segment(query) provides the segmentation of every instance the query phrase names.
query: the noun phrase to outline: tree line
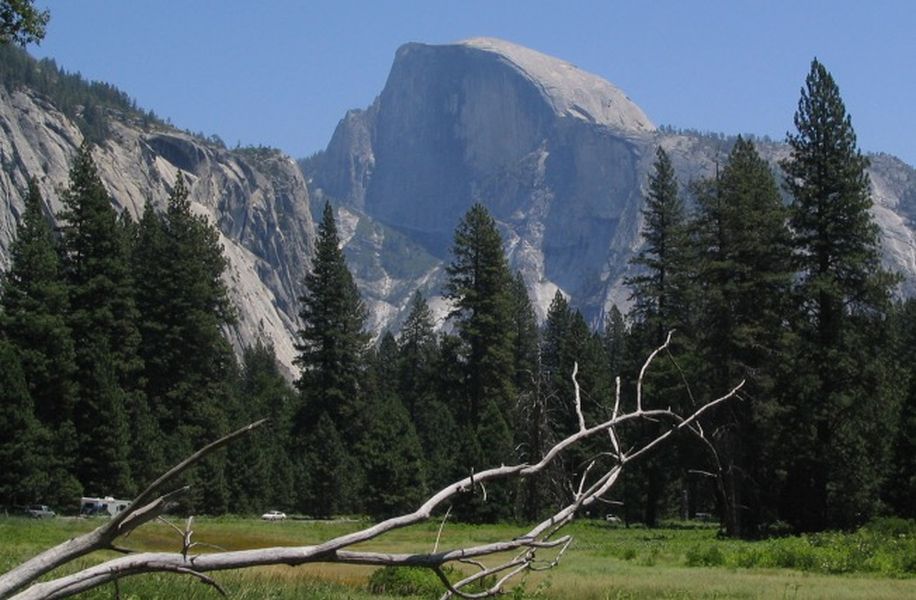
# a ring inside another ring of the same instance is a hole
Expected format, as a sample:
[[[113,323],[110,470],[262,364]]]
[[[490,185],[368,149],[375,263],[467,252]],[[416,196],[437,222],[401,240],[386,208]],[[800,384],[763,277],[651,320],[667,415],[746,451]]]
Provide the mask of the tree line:
[[[366,328],[366,310],[346,263],[330,204],[324,207],[311,268],[304,280],[296,363],[301,372],[292,387],[280,374],[271,347],[258,342],[237,361],[222,332],[234,319],[221,274],[226,266],[215,229],[190,211],[186,182],[179,177],[162,212],[147,208],[138,224],[115,212],[85,145],[73,164],[58,231],[52,231],[37,187],[32,185],[0,293],[0,458],[0,502],[11,505],[39,500],[70,507],[81,493],[125,495],[206,441],[244,422],[270,416],[271,431],[209,460],[195,475],[183,508],[201,513],[250,513],[275,508],[317,516],[352,513],[384,517],[411,509],[431,490],[482,468],[516,460],[532,460],[578,427],[574,401],[578,390],[585,416],[593,422],[609,415],[618,385],[627,403],[644,358],[676,329],[666,364],[646,376],[646,405],[690,409],[747,380],[741,401],[705,418],[712,448],[685,439],[627,471],[608,511],[654,526],[663,517],[714,512],[730,535],[760,536],[782,521],[797,530],[849,527],[881,512],[913,517],[915,414],[913,302],[893,303],[894,277],[880,267],[878,230],[871,219],[866,165],[832,76],[815,60],[802,93],[788,157],[781,165],[790,204],[782,202],[779,181],[748,140],[739,138],[715,177],[680,185],[668,155],[659,147],[643,212],[645,246],[633,262],[632,308],[626,316],[612,305],[597,332],[558,290],[540,327],[522,277],[509,269],[496,223],[481,204],[473,205],[457,226],[444,291],[452,309],[441,328],[420,291],[414,294],[400,334],[383,333],[374,344]],[[452,509],[464,520],[532,519],[569,500],[570,486],[601,450],[587,445],[534,479],[469,491]],[[625,432],[634,443],[658,435],[651,422]]]

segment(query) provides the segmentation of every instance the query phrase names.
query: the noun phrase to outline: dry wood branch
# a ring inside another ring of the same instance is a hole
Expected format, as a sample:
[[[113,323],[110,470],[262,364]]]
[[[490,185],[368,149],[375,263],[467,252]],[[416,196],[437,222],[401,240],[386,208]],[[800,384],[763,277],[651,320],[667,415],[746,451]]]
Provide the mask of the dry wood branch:
[[[153,499],[158,489],[201,458],[205,450],[221,446],[249,430],[251,426],[215,442],[174,468],[147,488],[120,518],[92,533],[74,549],[64,544],[40,556],[52,556],[55,562],[52,566],[32,567],[27,579],[15,570],[0,577],[0,599],[62,598],[126,576],[157,571],[188,573],[204,579],[203,573],[274,564],[297,565],[316,562],[381,566],[392,565],[425,567],[435,570],[446,588],[444,598],[452,596],[475,599],[498,595],[512,578],[526,571],[548,568],[557,564],[568,548],[572,537],[558,535],[580,509],[599,501],[615,484],[625,466],[653,449],[678,431],[688,430],[703,436],[696,424],[701,415],[736,395],[743,382],[724,395],[683,416],[668,409],[644,409],[641,398],[643,379],[654,358],[668,347],[671,333],[665,343],[653,352],[642,368],[637,383],[636,411],[620,413],[619,379],[612,416],[603,422],[588,427],[582,412],[578,384],[573,374],[580,429],[553,445],[537,462],[506,465],[475,472],[443,488],[425,500],[415,511],[384,520],[369,527],[310,546],[264,548],[191,555],[191,521],[182,532],[183,551],[171,553],[142,552],[115,558],[73,574],[39,583],[33,583],[42,574],[60,564],[94,550],[110,547],[114,538],[161,514],[169,494]],[[532,476],[545,470],[564,452],[587,439],[599,439],[608,434],[613,448],[607,452],[615,458],[613,466],[599,468],[594,461],[586,468],[569,503],[515,538],[480,545],[440,550],[441,534],[447,515],[443,520],[431,553],[397,554],[348,550],[351,546],[367,541],[394,530],[429,520],[437,509],[452,502],[460,494],[480,486],[484,494],[488,482]],[[658,436],[644,444],[623,452],[616,429],[619,425],[640,419],[654,419],[669,425]],[[442,568],[453,561],[477,565],[477,572],[456,583],[449,582]],[[464,588],[489,576],[497,576],[495,583],[484,591],[471,593]],[[495,566],[487,566],[479,559],[515,553]],[[550,560],[537,559],[538,551],[556,549],[556,555]],[[30,584],[16,596],[11,595]]]

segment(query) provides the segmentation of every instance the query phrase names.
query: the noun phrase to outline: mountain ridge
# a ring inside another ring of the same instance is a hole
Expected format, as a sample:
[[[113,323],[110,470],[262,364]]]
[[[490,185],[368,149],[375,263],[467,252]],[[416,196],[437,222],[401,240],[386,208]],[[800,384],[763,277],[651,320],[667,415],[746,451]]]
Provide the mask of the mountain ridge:
[[[230,265],[226,278],[240,312],[239,324],[228,334],[238,349],[260,339],[272,342],[288,375],[292,376],[302,278],[311,261],[315,210],[328,200],[335,206],[347,256],[370,313],[369,325],[375,333],[398,329],[414,289],[422,289],[442,325],[449,308],[441,292],[455,225],[472,202],[483,202],[496,218],[512,268],[521,271],[541,319],[558,289],[597,326],[611,305],[628,306],[629,293],[622,282],[633,271],[628,261],[639,249],[646,178],[658,143],[670,152],[682,183],[712,174],[732,143],[727,137],[659,128],[616,87],[561,60],[487,37],[467,41],[442,45],[408,44],[399,49],[384,89],[368,108],[346,111],[325,151],[297,166],[289,156],[267,148],[226,149],[216,140],[182,132],[132,105],[112,87],[99,84],[119,102],[94,104],[84,95],[61,111],[54,100],[13,77],[0,86],[0,268],[8,264],[8,247],[15,234],[27,177],[36,174],[50,210],[58,212],[72,157],[86,136],[102,135],[94,155],[117,208],[137,217],[147,201],[163,202],[179,169],[188,174],[194,208],[218,227]],[[916,170],[898,158],[880,154],[872,157],[871,179],[887,264],[904,272],[903,294],[916,294]],[[606,120],[595,118],[599,110],[567,110],[579,96],[556,88],[556,81],[589,79],[589,90],[612,88],[622,97]],[[559,69],[550,100],[531,77],[547,67]],[[761,141],[757,147],[772,165],[787,154],[784,144]],[[519,70],[527,55],[537,66]],[[630,123],[619,123],[619,115],[633,115]]]

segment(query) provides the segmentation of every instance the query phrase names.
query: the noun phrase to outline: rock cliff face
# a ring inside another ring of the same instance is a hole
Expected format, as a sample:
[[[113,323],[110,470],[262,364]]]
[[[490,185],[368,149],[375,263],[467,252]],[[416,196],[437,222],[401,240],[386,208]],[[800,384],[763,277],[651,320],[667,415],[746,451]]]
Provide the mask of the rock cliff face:
[[[395,317],[408,300],[400,290],[420,286],[434,295],[438,291],[454,228],[473,202],[485,203],[500,225],[512,267],[522,271],[541,317],[558,288],[596,325],[611,304],[628,305],[628,292],[622,285],[631,258],[640,245],[641,209],[648,174],[657,144],[669,149],[682,182],[713,174],[716,163],[721,162],[731,143],[718,137],[658,131],[644,113],[615,86],[568,63],[504,41],[485,38],[438,46],[409,43],[398,50],[385,88],[368,110],[350,111],[340,123],[325,153],[315,162],[310,173],[314,196],[335,198],[344,213],[364,224],[362,230],[392,230],[405,238],[402,245],[433,260],[395,275],[384,269],[384,251],[377,249],[373,256],[377,269],[359,274],[361,287],[382,323]],[[905,291],[916,291],[913,224],[916,184],[913,169],[893,158],[880,156],[873,161],[874,215],[882,227],[888,264],[906,274]],[[773,164],[787,153],[784,145],[768,143],[759,148]],[[357,233],[349,241],[352,262],[359,264],[367,258],[365,251],[351,253],[350,247],[368,240]]]
[[[293,340],[297,310],[296,300],[304,271],[309,264],[314,233],[306,185],[294,161],[274,150],[258,149],[228,151],[187,134],[162,126],[149,127],[127,115],[109,114],[109,137],[93,151],[101,176],[117,207],[137,218],[148,201],[163,205],[180,169],[188,176],[194,210],[206,215],[218,228],[229,264],[226,276],[238,313],[238,324],[229,334],[238,348],[262,339],[274,343],[280,361],[291,370],[294,355]],[[0,87],[0,162],[0,266],[5,267],[29,176],[38,177],[43,195],[53,214],[61,211],[60,194],[67,184],[70,163],[84,137],[76,125],[41,96],[22,88],[11,92]]]
[[[542,318],[558,288],[596,325],[613,303],[628,306],[628,292],[621,283],[629,273],[629,260],[639,248],[643,195],[657,144],[669,150],[682,182],[712,174],[731,144],[722,137],[657,130],[643,112],[613,85],[566,62],[496,39],[475,39],[442,46],[407,44],[398,51],[384,90],[370,108],[347,112],[324,153],[304,162],[310,189],[293,161],[274,150],[258,149],[229,150],[131,114],[109,113],[109,134],[94,152],[102,176],[118,207],[137,217],[147,202],[164,203],[179,169],[188,174],[194,207],[218,226],[229,262],[228,282],[239,311],[239,324],[229,333],[238,348],[260,338],[272,341],[283,364],[292,371],[299,285],[310,261],[314,230],[310,211],[329,199],[336,205],[340,231],[351,266],[367,304],[373,331],[398,328],[413,290],[423,289],[439,317],[448,311],[440,293],[455,225],[474,202],[483,202],[497,219],[513,269],[521,270]],[[44,97],[25,88],[0,88],[0,268],[5,267],[29,176],[37,176],[51,211],[58,212],[71,160],[83,138],[78,126]],[[916,294],[916,170],[891,156],[879,155],[872,158],[873,212],[881,227],[887,264],[904,274],[903,292]],[[760,152],[774,164],[788,152],[780,143],[760,143]]]

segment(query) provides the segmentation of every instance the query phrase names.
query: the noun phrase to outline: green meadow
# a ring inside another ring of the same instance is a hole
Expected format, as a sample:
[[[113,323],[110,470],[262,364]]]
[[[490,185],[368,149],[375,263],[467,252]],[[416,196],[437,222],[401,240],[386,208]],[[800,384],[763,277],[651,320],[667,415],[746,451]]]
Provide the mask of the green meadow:
[[[913,521],[881,520],[852,533],[828,533],[799,537],[791,536],[755,542],[719,539],[715,528],[674,523],[660,529],[626,528],[595,521],[579,521],[567,529],[576,540],[557,568],[525,576],[509,598],[568,600],[727,598],[790,598],[795,599],[916,598],[916,526]],[[438,597],[442,590],[428,571],[377,572],[375,568],[317,564],[297,567],[280,566],[214,574],[232,598],[305,598],[319,600],[355,600]],[[194,540],[212,545],[200,548],[213,552],[213,546],[228,549],[311,544],[360,528],[366,523],[294,521],[269,523],[251,519],[229,517],[196,520]],[[54,544],[93,528],[99,521],[72,519],[37,521],[18,518],[0,519],[0,570],[5,571],[18,562]],[[151,575],[124,579],[119,586],[121,599],[219,598],[218,592],[193,579],[174,575]],[[524,528],[507,525],[476,525],[450,524],[445,527],[439,548],[476,544],[520,534]],[[438,522],[397,531],[362,548],[397,552],[428,551],[433,548]],[[124,545],[137,550],[178,550],[180,541],[176,532],[164,523],[148,524],[125,539]],[[114,598],[111,584],[81,597]],[[83,559],[76,567],[103,559],[103,555]]]

